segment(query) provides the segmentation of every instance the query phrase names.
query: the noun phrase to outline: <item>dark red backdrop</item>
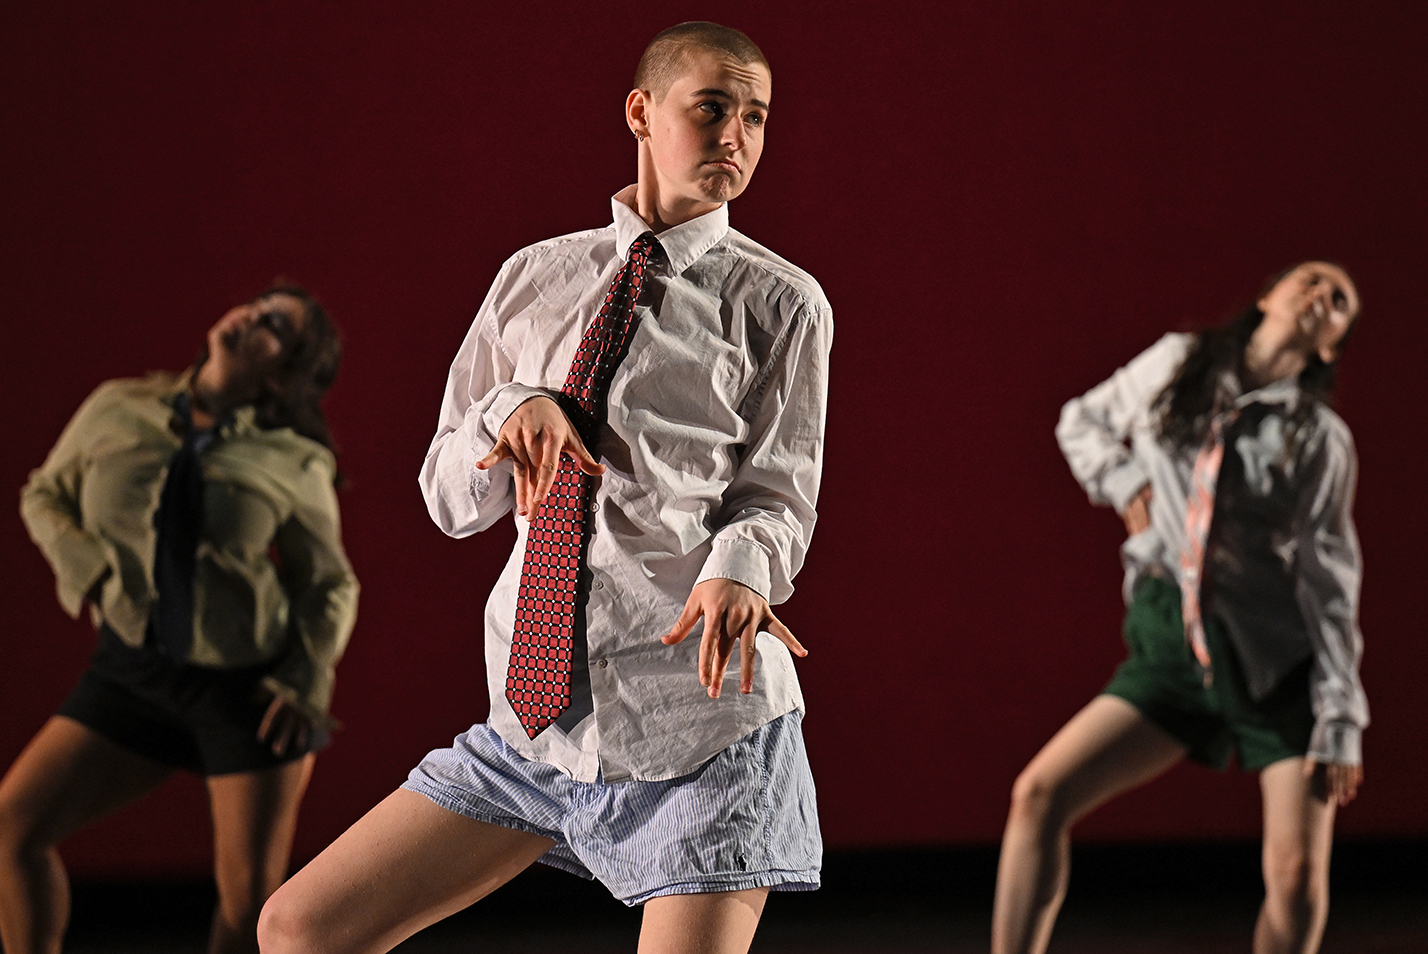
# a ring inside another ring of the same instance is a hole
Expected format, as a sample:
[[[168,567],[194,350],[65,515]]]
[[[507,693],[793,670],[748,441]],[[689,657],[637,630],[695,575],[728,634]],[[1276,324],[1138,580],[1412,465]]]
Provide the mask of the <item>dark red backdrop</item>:
[[[1120,655],[1116,517],[1087,507],[1050,434],[1059,406],[1169,329],[1221,318],[1276,268],[1309,255],[1338,258],[1360,279],[1366,316],[1346,362],[1341,407],[1357,436],[1363,465],[1358,513],[1367,562],[1364,675],[1377,722],[1366,738],[1368,785],[1339,825],[1349,835],[1428,834],[1423,631],[1415,604],[1426,515],[1417,463],[1424,443],[1425,123],[1424,8],[1393,2],[1145,5],[837,4],[663,5],[651,16],[629,4],[487,3],[10,3],[0,25],[5,338],[3,487],[18,488],[84,395],[101,379],[187,363],[211,320],[282,272],[314,287],[346,329],[349,356],[329,407],[352,484],[343,497],[347,545],[364,586],[360,621],[339,681],[336,711],[350,727],[321,761],[304,813],[297,854],[310,856],[401,780],[420,754],[484,715],[478,609],[513,536],[508,526],[460,543],[444,538],[427,519],[415,483],[450,359],[500,260],[526,242],[607,222],[607,196],[633,178],[633,147],[619,111],[640,46],[658,27],[710,15],[751,32],[775,63],[775,101],[765,158],[750,192],[732,206],[734,224],[820,278],[838,317],[821,524],[786,619],[813,653],[800,667],[810,708],[806,729],[832,847],[988,842],[997,838],[1012,777],[1043,740],[1100,687]],[[0,761],[9,762],[74,680],[92,637],[53,603],[50,574],[12,511],[0,523],[7,624],[0,647]],[[1086,821],[1086,836],[1124,839],[1252,836],[1259,828],[1255,780],[1185,768]],[[182,781],[71,842],[67,857],[79,873],[195,873],[206,867],[202,800],[193,781]]]

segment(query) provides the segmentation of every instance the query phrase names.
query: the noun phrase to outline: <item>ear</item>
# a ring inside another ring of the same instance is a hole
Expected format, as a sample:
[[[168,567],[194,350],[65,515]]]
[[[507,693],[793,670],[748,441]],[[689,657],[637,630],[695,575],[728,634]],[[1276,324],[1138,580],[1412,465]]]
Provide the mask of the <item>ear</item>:
[[[634,133],[648,138],[649,133],[650,111],[652,105],[648,92],[640,89],[632,89],[627,98],[625,110],[628,128]]]

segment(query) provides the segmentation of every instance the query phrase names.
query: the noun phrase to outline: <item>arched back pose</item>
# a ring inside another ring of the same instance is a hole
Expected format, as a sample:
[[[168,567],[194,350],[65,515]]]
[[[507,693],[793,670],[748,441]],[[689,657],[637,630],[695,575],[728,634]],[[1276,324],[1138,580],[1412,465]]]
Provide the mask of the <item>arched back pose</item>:
[[[357,584],[342,548],[334,489],[335,465],[320,401],[336,375],[341,344],[322,306],[296,286],[278,286],[227,312],[209,331],[202,358],[187,372],[105,382],[84,402],[22,493],[22,516],[33,539],[55,571],[60,603],[76,617],[87,603],[100,635],[90,668],[0,781],[0,937],[8,954],[59,951],[69,912],[68,882],[55,846],[69,834],[149,792],[178,767],[204,776],[213,818],[218,903],[209,944],[212,952],[256,951],[256,921],[263,902],[285,878],[298,807],[327,728],[334,669],[354,622]]]
[[[1311,260],[1274,277],[1259,300],[1225,327],[1195,335],[1169,334],[1105,382],[1066,404],[1056,433],[1064,455],[1093,502],[1117,508],[1130,535],[1125,544],[1128,656],[1104,692],[1070,720],[1034,758],[1015,782],[998,872],[992,947],[999,954],[1045,950],[1068,882],[1070,826],[1101,803],[1162,773],[1185,757],[1223,768],[1234,754],[1243,768],[1259,772],[1263,797],[1265,898],[1253,939],[1256,953],[1317,951],[1327,912],[1328,868],[1335,808],[1351,801],[1362,778],[1360,737],[1369,717],[1357,670],[1362,645],[1356,619],[1361,561],[1351,516],[1357,461],[1347,425],[1327,407],[1340,348],[1359,311],[1358,291],[1342,267]]]

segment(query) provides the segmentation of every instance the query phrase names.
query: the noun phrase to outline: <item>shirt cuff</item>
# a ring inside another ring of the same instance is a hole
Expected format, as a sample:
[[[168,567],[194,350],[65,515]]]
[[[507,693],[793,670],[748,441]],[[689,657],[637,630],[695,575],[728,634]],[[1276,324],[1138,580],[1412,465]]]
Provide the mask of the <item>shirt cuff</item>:
[[[1320,722],[1315,725],[1308,750],[1307,757],[1319,762],[1350,765],[1362,765],[1361,741],[1362,729],[1358,726],[1350,723]]]
[[[553,397],[549,391],[539,388],[514,383],[503,386],[493,397],[490,404],[481,415],[482,425],[490,439],[490,446],[494,446],[501,427],[509,416],[523,403],[535,397]]]
[[[1128,505],[1149,481],[1141,467],[1132,459],[1108,474],[1101,480],[1101,489],[1104,496],[1114,508],[1117,513],[1123,513]]]
[[[711,552],[694,585],[716,578],[730,579],[751,588],[767,601],[770,595],[771,587],[770,558],[768,552],[759,544],[745,540],[714,539]]]
[[[71,539],[65,547],[56,568],[56,592],[62,607],[71,618],[78,618],[84,602],[94,587],[111,567],[105,546],[92,536],[85,534]]]

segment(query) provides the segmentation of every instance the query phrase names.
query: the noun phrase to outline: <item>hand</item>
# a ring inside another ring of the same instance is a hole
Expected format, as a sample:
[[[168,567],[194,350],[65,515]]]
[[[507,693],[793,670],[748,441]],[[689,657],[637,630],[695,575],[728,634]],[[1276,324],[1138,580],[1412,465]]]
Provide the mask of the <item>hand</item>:
[[[532,520],[538,516],[542,505],[554,482],[562,453],[569,454],[583,472],[592,475],[604,474],[605,467],[594,460],[585,447],[576,429],[556,402],[544,396],[524,401],[503,423],[496,443],[488,454],[476,463],[477,469],[487,469],[508,458],[513,460],[517,513]]]
[[[1134,535],[1150,527],[1149,504],[1152,498],[1152,487],[1147,483],[1127,505],[1122,515],[1128,535]]]
[[[745,694],[752,693],[756,648],[756,634],[765,630],[780,640],[796,655],[804,657],[808,652],[771,610],[766,600],[751,588],[729,579],[716,578],[702,582],[694,587],[678,620],[671,631],[661,638],[664,644],[673,645],[682,641],[702,616],[705,621],[699,652],[698,668],[700,684],[706,687],[710,698],[718,698],[735,639],[740,643],[740,691]]]
[[[291,750],[305,750],[313,732],[311,719],[280,696],[275,696],[266,709],[256,736],[262,741],[270,744],[274,755],[281,757]]]
[[[1353,765],[1321,762],[1307,757],[1304,762],[1304,776],[1312,780],[1312,788],[1317,792],[1322,792],[1326,800],[1340,807],[1345,806],[1356,797],[1357,790],[1363,781],[1363,765]]]

